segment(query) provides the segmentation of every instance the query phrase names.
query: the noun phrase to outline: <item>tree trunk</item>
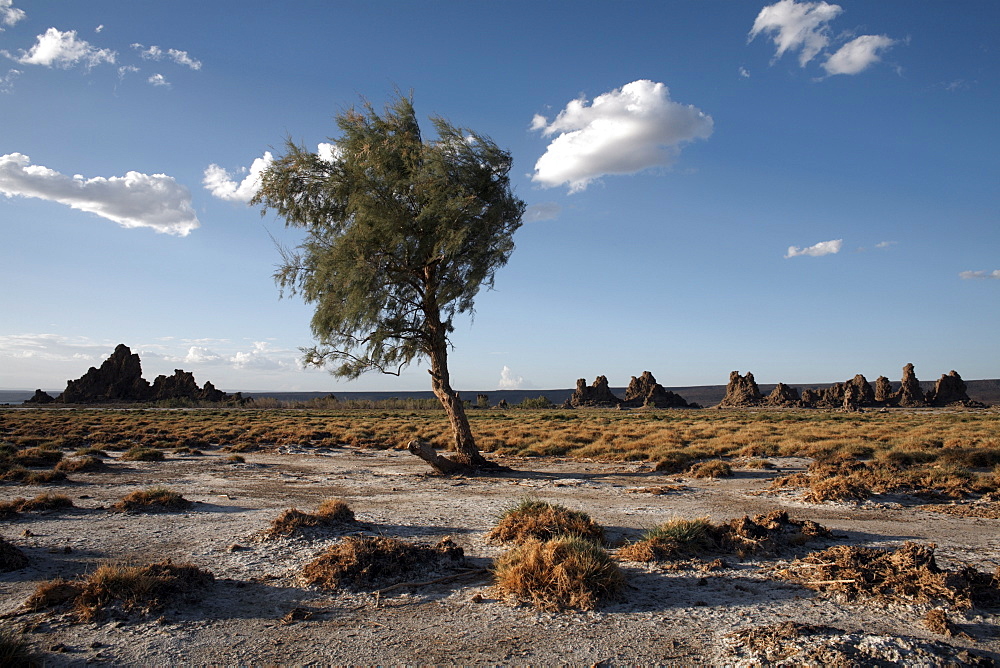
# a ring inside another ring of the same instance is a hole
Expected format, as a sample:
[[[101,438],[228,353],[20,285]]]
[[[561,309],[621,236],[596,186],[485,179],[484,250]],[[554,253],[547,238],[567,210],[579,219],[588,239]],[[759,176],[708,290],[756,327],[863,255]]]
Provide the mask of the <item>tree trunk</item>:
[[[481,467],[490,463],[482,456],[477,446],[461,399],[451,387],[449,373],[447,367],[447,343],[443,343],[430,354],[431,362],[432,389],[447,413],[453,432],[455,454],[453,458],[456,462],[473,467]]]

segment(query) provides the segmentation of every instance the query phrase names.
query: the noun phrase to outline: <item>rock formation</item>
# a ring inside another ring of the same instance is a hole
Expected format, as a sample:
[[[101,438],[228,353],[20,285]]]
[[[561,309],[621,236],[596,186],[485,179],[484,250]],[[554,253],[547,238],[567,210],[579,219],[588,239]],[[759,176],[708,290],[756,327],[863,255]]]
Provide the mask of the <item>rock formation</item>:
[[[764,400],[764,404],[771,407],[802,407],[803,403],[798,391],[794,388],[783,383],[779,382],[768,396]]]
[[[618,407],[623,401],[610,391],[607,378],[603,376],[598,376],[589,388],[586,384],[586,379],[578,379],[576,389],[570,399],[570,403],[575,407]]]
[[[890,403],[892,396],[892,385],[886,376],[879,376],[876,381],[875,388],[875,402],[882,404]]]
[[[78,379],[68,381],[66,388],[55,401],[61,403],[125,403],[146,401],[183,400],[215,402],[231,401],[241,403],[247,401],[238,393],[232,396],[215,388],[211,382],[206,382],[204,388],[199,388],[192,373],[177,369],[172,376],[159,375],[151,386],[142,376],[141,362],[138,355],[132,353],[128,346],[120,344],[111,356],[98,368],[91,367],[85,375]]]
[[[96,403],[145,401],[149,399],[151,389],[148,382],[142,378],[141,362],[137,354],[133,354],[129,348],[123,344],[119,344],[111,356],[98,368],[92,367],[80,379],[68,381],[66,389],[56,400],[61,403]]]
[[[909,363],[904,366],[900,390],[892,395],[892,403],[901,407],[921,407],[927,405],[925,395],[920,387],[919,382],[915,375],[913,363]]]
[[[875,392],[863,374],[858,374],[845,384],[850,388],[853,388],[855,395],[853,400],[859,406],[869,406],[875,404]]]
[[[726,394],[719,406],[724,407],[747,407],[760,405],[762,401],[761,394],[752,374],[748,371],[745,377],[740,376],[739,371],[732,371],[727,385]]]
[[[979,402],[973,401],[968,397],[965,383],[956,371],[952,370],[949,374],[941,376],[936,383],[934,389],[929,391],[926,396],[926,401],[931,404],[941,406],[957,404],[968,407],[982,407],[986,405]]]
[[[54,402],[55,400],[52,396],[40,389],[37,388],[33,396],[22,403],[27,404],[48,404]]]
[[[681,408],[694,407],[677,394],[666,390],[658,383],[649,371],[644,371],[640,377],[633,376],[626,391],[625,400],[622,405],[630,407],[640,407],[645,406],[659,408]]]

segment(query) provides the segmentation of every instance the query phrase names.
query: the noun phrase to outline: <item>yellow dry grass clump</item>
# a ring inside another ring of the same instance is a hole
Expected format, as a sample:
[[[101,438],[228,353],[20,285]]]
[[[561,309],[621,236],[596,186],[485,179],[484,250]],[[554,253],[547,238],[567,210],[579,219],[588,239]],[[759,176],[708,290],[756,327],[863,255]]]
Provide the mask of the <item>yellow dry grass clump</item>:
[[[494,528],[485,535],[487,540],[503,543],[513,542],[520,543],[533,539],[545,541],[560,535],[572,535],[598,543],[603,542],[604,536],[603,528],[592,520],[586,513],[569,509],[561,505],[528,498],[503,513]]]
[[[464,551],[449,538],[445,538],[433,546],[409,543],[400,539],[389,537],[347,536],[304,567],[299,578],[305,584],[333,590],[346,583],[359,587],[368,587],[403,582],[417,573],[444,568],[452,568],[464,564]]]
[[[150,512],[183,510],[191,507],[191,502],[186,499],[179,493],[164,487],[157,486],[142,490],[134,490],[112,506],[113,510],[124,512]]]
[[[528,602],[538,609],[553,611],[574,610],[592,610],[603,600],[616,597],[624,587],[624,578],[618,566],[603,548],[588,540],[575,536],[561,535],[544,541],[532,538],[516,546],[496,560],[494,566],[495,588],[501,597]]]
[[[269,539],[284,538],[300,534],[310,528],[328,528],[353,523],[356,517],[346,502],[339,499],[326,499],[321,502],[316,512],[312,514],[303,512],[295,508],[290,508],[286,510],[273,521],[270,527],[261,534],[262,538]]]

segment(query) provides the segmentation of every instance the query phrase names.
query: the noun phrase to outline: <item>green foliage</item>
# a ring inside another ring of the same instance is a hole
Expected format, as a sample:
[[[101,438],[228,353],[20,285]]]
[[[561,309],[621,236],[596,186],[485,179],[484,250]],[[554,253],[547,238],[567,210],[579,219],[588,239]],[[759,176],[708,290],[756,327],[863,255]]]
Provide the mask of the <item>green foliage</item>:
[[[524,398],[520,403],[515,405],[515,408],[526,409],[547,409],[554,408],[555,404],[551,400],[544,396],[540,396],[536,398]]]
[[[264,174],[254,203],[275,211],[289,226],[305,228],[307,238],[294,250],[282,249],[283,263],[274,277],[284,293],[297,294],[316,309],[310,326],[318,345],[305,351],[306,362],[321,366],[331,362],[333,374],[351,379],[371,370],[397,374],[416,358],[443,354],[455,315],[471,311],[480,286],[492,287],[495,271],[505,264],[514,248],[513,233],[520,227],[524,205],[511,191],[508,175],[512,158],[489,138],[433,117],[437,138],[431,142],[423,139],[410,98],[399,96],[380,114],[368,102],[337,115],[341,136],[335,140],[335,160],[329,161],[288,140],[285,155],[278,157]]]

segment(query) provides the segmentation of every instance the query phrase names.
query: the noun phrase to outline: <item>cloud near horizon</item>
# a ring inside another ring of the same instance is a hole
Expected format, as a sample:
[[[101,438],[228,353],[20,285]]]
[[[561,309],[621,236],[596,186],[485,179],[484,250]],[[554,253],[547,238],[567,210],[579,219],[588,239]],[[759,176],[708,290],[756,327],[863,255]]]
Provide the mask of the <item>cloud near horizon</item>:
[[[816,257],[839,253],[842,247],[843,239],[820,242],[810,247],[801,248],[794,246],[790,246],[784,258],[790,258],[800,256],[807,256]]]
[[[828,54],[827,49],[830,45],[830,22],[844,12],[839,5],[822,2],[797,2],[793,0],[781,0],[760,10],[748,35],[748,43],[760,35],[769,35],[776,49],[772,64],[778,60],[787,52],[799,52],[799,66],[804,67],[820,54]],[[882,60],[880,53],[898,42],[885,35],[861,35],[842,45],[820,64],[829,76],[840,74],[856,75]]]
[[[989,271],[966,271],[960,272],[959,276],[964,280],[977,279],[991,279],[1000,280],[1000,269],[991,272]]]
[[[53,27],[48,29],[44,34],[37,36],[37,42],[26,52],[22,50],[21,56],[16,57],[5,51],[1,53],[23,64],[41,65],[48,67],[70,68],[81,62],[90,68],[103,63],[113,64],[116,62],[117,54],[113,49],[98,49],[85,40],[78,39],[76,30],[63,32]]]
[[[537,113],[533,118],[530,128],[546,137],[556,135],[536,164],[532,180],[544,187],[568,185],[570,193],[580,192],[596,179],[613,174],[634,174],[651,168],[667,166],[677,160],[681,145],[696,139],[707,139],[713,132],[713,118],[691,105],[684,105],[672,100],[666,85],[648,80],[637,80],[594,98],[591,104],[583,97],[572,101],[551,121]]]
[[[501,371],[501,376],[496,389],[500,390],[521,389],[524,383],[523,377],[515,375],[511,368],[505,365]]]
[[[86,179],[80,175],[68,176],[43,166],[32,165],[28,155],[13,153],[0,156],[0,192],[8,196],[30,197],[61,203],[75,209],[95,214],[127,228],[148,227],[159,233],[186,236],[201,225],[191,205],[191,193],[171,177],[164,174],[149,175],[130,170],[124,177],[97,177]]]

